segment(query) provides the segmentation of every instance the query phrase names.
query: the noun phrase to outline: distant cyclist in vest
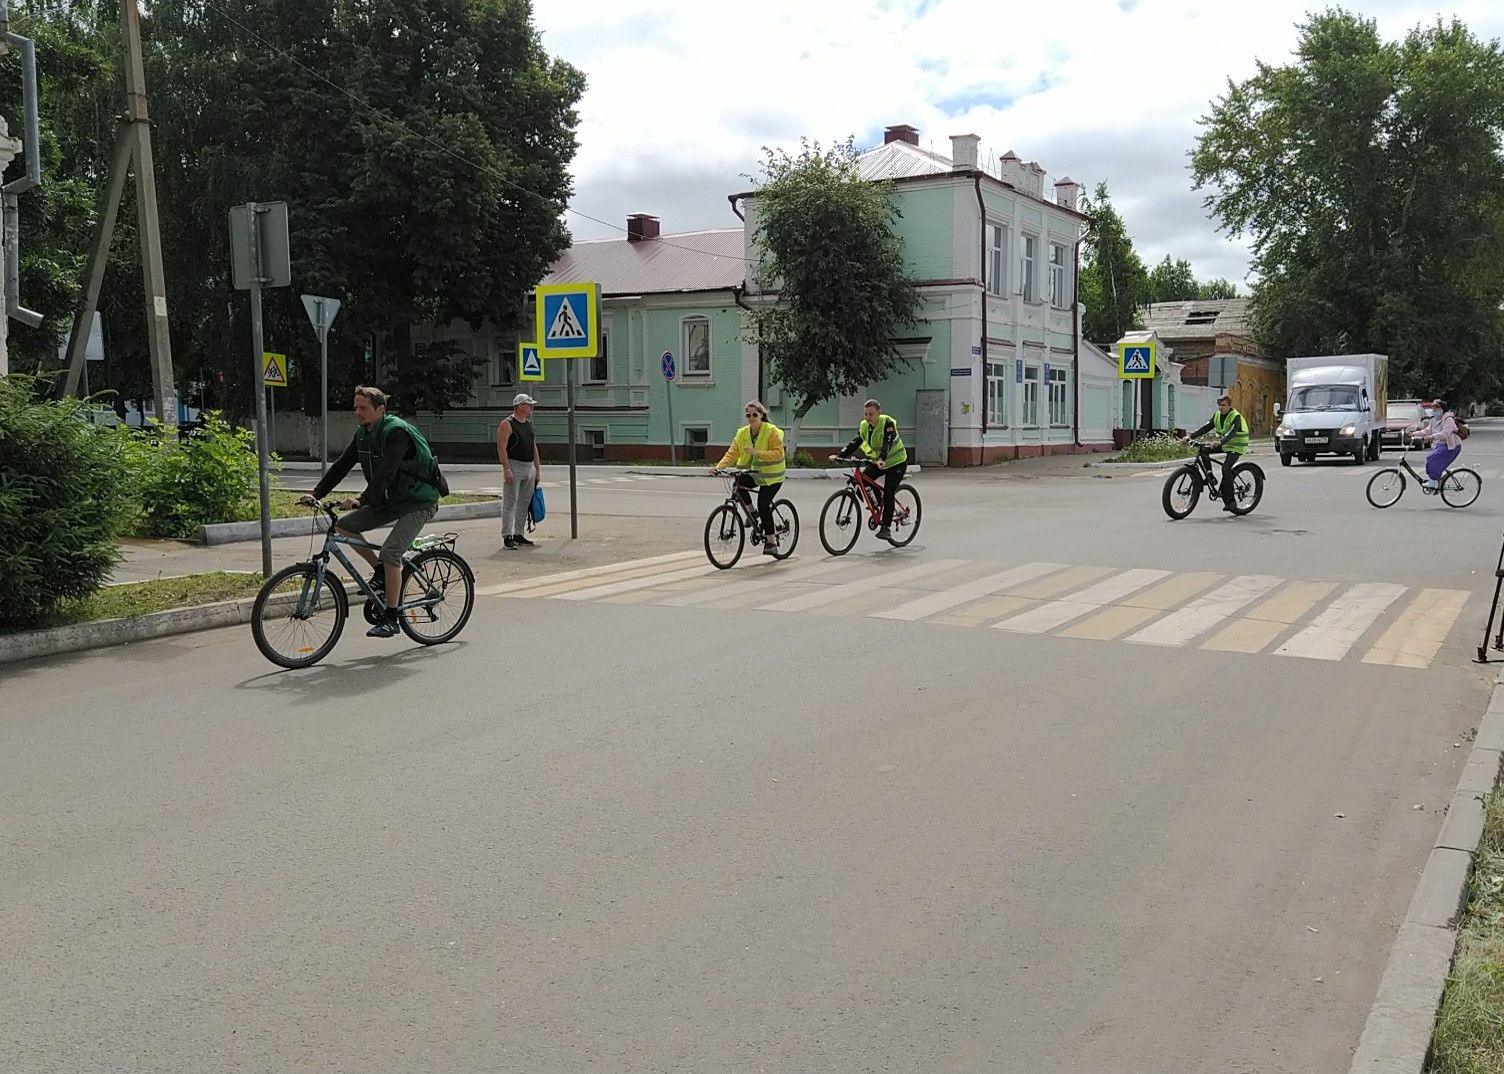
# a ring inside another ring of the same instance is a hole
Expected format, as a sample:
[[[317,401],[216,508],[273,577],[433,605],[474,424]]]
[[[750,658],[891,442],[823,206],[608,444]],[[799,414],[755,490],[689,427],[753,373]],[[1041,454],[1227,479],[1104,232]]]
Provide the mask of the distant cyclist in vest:
[[[1234,486],[1232,471],[1239,459],[1249,451],[1249,432],[1246,420],[1233,406],[1230,396],[1224,394],[1218,398],[1218,410],[1206,424],[1190,434],[1190,438],[1200,437],[1209,431],[1214,432],[1225,455],[1220,493],[1223,511],[1232,511],[1234,504]]]
[[[359,461],[368,488],[357,498],[342,503],[351,512],[338,519],[336,531],[352,536],[390,525],[390,531],[377,554],[363,548],[354,549],[374,567],[371,588],[383,589],[389,601],[396,603],[401,593],[401,557],[436,512],[442,481],[427,441],[417,429],[402,419],[386,413],[387,395],[375,387],[356,387],[353,409],[358,425],[351,443],[303,502],[310,504],[328,495]],[[390,610],[367,633],[370,637],[389,638],[399,633],[397,614]]]
[[[880,402],[870,398],[864,404],[864,419],[860,422],[857,436],[844,447],[839,455],[829,457],[834,461],[858,451],[870,461],[864,469],[865,476],[875,481],[882,475],[883,492],[880,525],[877,535],[879,539],[891,541],[891,524],[894,508],[896,491],[905,476],[907,465],[907,452],[894,418],[881,412]]]
[[[748,424],[739,428],[724,456],[710,472],[716,474],[728,467],[748,468],[753,472],[737,475],[737,495],[745,507],[751,508],[750,489],[757,488],[757,508],[764,540],[763,554],[773,555],[778,546],[771,506],[783,482],[786,465],[783,431],[768,420],[767,408],[759,401],[754,400],[747,403],[744,411]]]

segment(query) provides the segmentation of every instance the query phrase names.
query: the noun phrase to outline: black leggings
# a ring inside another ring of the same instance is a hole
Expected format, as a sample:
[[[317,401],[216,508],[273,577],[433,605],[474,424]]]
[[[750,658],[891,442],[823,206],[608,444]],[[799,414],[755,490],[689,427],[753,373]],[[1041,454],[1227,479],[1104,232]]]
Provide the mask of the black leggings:
[[[751,474],[740,474],[737,478],[737,493],[743,504],[750,508],[751,502],[749,491],[754,488],[757,490],[757,509],[764,537],[772,537],[774,530],[772,503],[781,487],[782,482],[764,485],[758,485]]]
[[[869,463],[864,469],[865,476],[874,481],[881,480],[883,489],[880,526],[884,528],[890,527],[894,510],[896,490],[906,474],[907,462],[882,470],[874,463]]]

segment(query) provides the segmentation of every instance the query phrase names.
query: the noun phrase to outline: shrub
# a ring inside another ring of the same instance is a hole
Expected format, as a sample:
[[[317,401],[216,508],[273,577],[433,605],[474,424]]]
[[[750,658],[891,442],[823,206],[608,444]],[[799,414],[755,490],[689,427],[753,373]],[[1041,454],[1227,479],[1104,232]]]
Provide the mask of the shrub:
[[[0,628],[17,629],[38,626],[64,602],[91,596],[108,578],[121,553],[114,540],[131,513],[131,484],[119,436],[84,420],[81,402],[37,401],[34,379],[15,374],[0,378]]]
[[[1190,457],[1196,454],[1194,447],[1181,443],[1173,437],[1165,434],[1159,434],[1133,441],[1128,447],[1107,461],[1126,462],[1158,462]]]
[[[817,464],[811,452],[806,449],[797,450],[789,462],[790,466],[797,468],[814,468]]]
[[[250,430],[233,427],[217,412],[207,412],[201,427],[178,440],[171,431],[153,423],[145,428],[121,433],[128,443],[126,451],[140,495],[138,519],[139,531],[146,536],[193,538],[204,524],[247,520],[258,516],[259,482],[254,434]]]

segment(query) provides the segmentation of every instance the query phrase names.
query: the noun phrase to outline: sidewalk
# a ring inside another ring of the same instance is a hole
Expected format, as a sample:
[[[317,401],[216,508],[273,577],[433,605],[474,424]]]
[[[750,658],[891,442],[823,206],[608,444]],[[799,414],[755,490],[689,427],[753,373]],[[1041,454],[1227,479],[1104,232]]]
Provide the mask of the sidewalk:
[[[458,550],[471,565],[479,586],[691,549],[697,544],[697,534],[682,519],[624,518],[605,516],[581,516],[579,540],[570,541],[568,511],[556,517],[552,514],[530,537],[537,543],[535,548],[509,551],[502,548],[499,519],[490,519],[429,524],[424,533],[454,532],[459,535]],[[130,582],[216,571],[261,571],[261,541],[206,546],[182,541],[129,539],[121,543],[125,556],[112,573],[111,582]],[[305,559],[323,543],[305,536],[272,540],[273,571]]]

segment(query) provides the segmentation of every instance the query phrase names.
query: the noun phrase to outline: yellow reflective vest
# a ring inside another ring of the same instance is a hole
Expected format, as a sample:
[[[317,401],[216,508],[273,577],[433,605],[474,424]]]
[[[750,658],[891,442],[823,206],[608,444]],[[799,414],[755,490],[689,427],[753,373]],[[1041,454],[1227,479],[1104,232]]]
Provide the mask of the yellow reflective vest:
[[[742,426],[737,432],[729,448],[718,464],[719,469],[734,466],[752,468],[754,480],[760,485],[770,485],[783,481],[786,467],[783,431],[770,422],[763,421],[754,444],[749,426]]]

